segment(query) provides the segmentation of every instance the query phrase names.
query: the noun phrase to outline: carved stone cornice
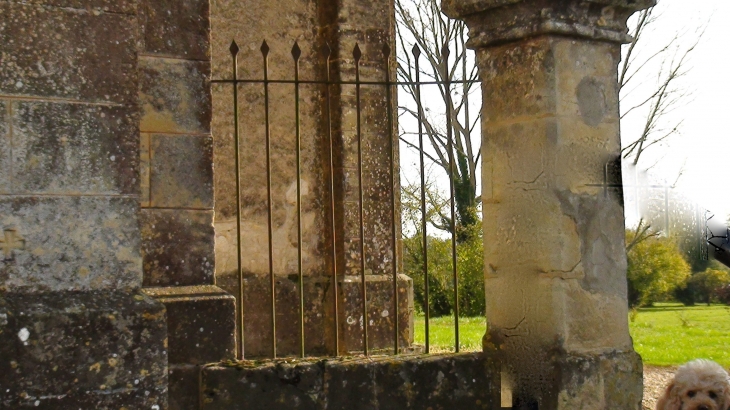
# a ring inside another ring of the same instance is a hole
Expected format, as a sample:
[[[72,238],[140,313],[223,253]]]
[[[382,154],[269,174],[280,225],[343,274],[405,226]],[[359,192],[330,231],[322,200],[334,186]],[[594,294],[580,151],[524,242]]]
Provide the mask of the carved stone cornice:
[[[560,35],[585,38],[602,41],[625,43],[631,41],[626,23],[630,15],[639,10],[653,6],[657,0],[442,0],[442,10],[450,17],[464,20],[470,29],[469,48],[477,48],[542,35]]]

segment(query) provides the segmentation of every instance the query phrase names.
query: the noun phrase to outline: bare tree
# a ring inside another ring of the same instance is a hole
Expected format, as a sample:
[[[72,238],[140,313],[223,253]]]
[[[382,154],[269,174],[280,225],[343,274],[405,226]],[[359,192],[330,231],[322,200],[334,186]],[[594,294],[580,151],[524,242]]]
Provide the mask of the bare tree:
[[[657,231],[651,231],[651,225],[645,222],[642,217],[639,222],[636,228],[630,230],[630,233],[627,238],[626,251],[627,254],[638,244],[652,237],[656,237],[661,234]]]
[[[470,96],[472,105],[476,96],[470,95],[479,90],[477,70],[472,53],[465,47],[467,28],[463,22],[449,19],[440,12],[440,0],[396,0],[397,38],[399,47],[398,60],[398,79],[409,84],[403,89],[410,98],[399,106],[402,141],[408,146],[420,151],[419,134],[415,128],[403,128],[404,118],[411,118],[411,124],[420,119],[423,125],[424,144],[423,155],[431,162],[444,170],[454,185],[454,196],[456,207],[456,224],[457,236],[461,242],[466,239],[474,226],[478,226],[479,220],[477,209],[481,197],[477,195],[481,146],[481,136],[478,128],[479,116],[470,112]],[[451,231],[451,219],[442,206],[433,206],[441,221],[432,220],[433,226],[447,231]],[[427,92],[421,89],[423,98],[419,99],[416,83],[417,75],[424,81],[434,82],[439,92]],[[452,136],[453,150],[449,152],[448,134]],[[433,102],[434,96],[438,96],[438,105]],[[420,64],[416,73],[416,58]],[[440,201],[432,197],[434,204]]]
[[[633,40],[626,48],[620,68],[619,79],[622,106],[621,115],[622,121],[632,113],[644,115],[643,127],[632,142],[624,146],[622,153],[624,158],[637,165],[647,149],[667,141],[670,137],[679,134],[683,122],[683,118],[672,118],[671,114],[691,99],[691,91],[680,81],[689,71],[688,60],[704,34],[704,25],[693,33],[686,31],[679,32],[665,42],[663,46],[653,50],[648,48],[644,39],[653,34],[651,32],[660,20],[660,16],[655,15],[655,6],[639,12],[630,30]],[[656,86],[647,91],[642,83],[651,70],[655,70],[658,65]],[[631,96],[636,103],[623,105]],[[679,39],[693,38],[688,45]],[[642,93],[639,97],[633,94]],[[622,131],[625,135],[631,132]]]

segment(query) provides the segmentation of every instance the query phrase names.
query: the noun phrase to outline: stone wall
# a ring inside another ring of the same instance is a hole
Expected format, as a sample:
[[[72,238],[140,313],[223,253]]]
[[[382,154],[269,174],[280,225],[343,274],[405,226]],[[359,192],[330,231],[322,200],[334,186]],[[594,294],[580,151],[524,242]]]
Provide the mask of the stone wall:
[[[322,85],[301,85],[300,92],[302,187],[302,262],[305,281],[306,350],[314,355],[333,350],[333,251],[337,254],[336,264],[341,290],[340,332],[359,335],[363,332],[358,308],[345,300],[360,280],[360,245],[355,86],[330,87],[330,104],[334,142],[334,173],[330,173],[330,143],[328,137],[326,90]],[[363,50],[361,80],[384,81],[386,65],[381,48],[394,38],[392,2],[381,0],[374,2],[349,1],[295,2],[283,0],[250,4],[243,13],[238,1],[214,0],[211,4],[213,78],[232,79],[231,40],[240,46],[238,79],[264,79],[261,45],[266,39],[268,47],[269,79],[294,80],[294,62],[291,52],[295,40],[301,49],[300,79],[325,81],[327,74],[323,48],[328,44],[332,51],[330,74],[333,80],[355,80],[353,49],[357,42]],[[266,183],[264,85],[246,84],[239,87],[242,270],[244,278],[244,327],[251,336],[246,339],[246,355],[268,356],[272,339],[270,321],[268,214]],[[281,354],[297,353],[299,325],[297,278],[298,227],[296,185],[296,128],[293,84],[270,84],[270,108],[273,270],[276,277],[277,324],[277,339]],[[372,318],[376,333],[386,335],[385,326],[392,326],[391,319],[381,320],[386,307],[392,305],[392,292],[379,285],[383,278],[392,277],[393,246],[390,228],[393,224],[388,139],[385,87],[362,87],[362,134],[366,271],[382,294],[373,294],[372,306],[381,306]],[[216,275],[218,283],[231,293],[238,295],[236,240],[236,215],[233,110],[233,92],[230,84],[217,84],[212,87],[216,209]],[[403,300],[409,313],[410,280],[403,277]],[[392,336],[374,340],[372,346],[384,347],[392,344]],[[405,318],[403,340],[410,341],[410,312]],[[333,228],[331,176],[334,180],[335,223]],[[358,337],[341,336],[341,341],[353,341]],[[388,18],[372,19],[373,11]],[[362,349],[349,343],[345,350]]]
[[[194,408],[198,402],[197,389],[187,388],[196,384],[200,364],[236,358],[235,325],[235,299],[215,285],[214,219],[213,140],[211,134],[212,109],[210,87],[210,8],[208,0],[143,0],[138,3],[138,17],[140,24],[140,37],[137,44],[139,59],[140,146],[141,172],[140,222],[145,292],[164,304],[167,310],[170,409]]]
[[[137,96],[139,77],[137,52],[138,28],[136,1],[84,1],[0,1],[0,212],[0,407],[73,408],[101,408],[127,406],[131,408],[165,408],[167,403],[166,317],[164,307],[138,292],[142,282],[141,234],[138,225],[139,193],[139,107]]]

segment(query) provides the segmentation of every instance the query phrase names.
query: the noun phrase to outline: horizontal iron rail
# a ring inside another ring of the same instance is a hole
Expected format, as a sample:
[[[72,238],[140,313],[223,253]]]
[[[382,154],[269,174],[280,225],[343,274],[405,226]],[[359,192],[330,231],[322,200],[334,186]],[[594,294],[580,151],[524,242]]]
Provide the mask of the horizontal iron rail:
[[[331,81],[309,80],[252,80],[242,80],[211,80],[211,83],[217,83],[256,84],[264,83],[265,82],[271,84],[293,84],[342,85],[379,85],[383,86],[414,85],[445,85],[446,81],[427,81],[423,82],[409,81],[395,81],[391,82],[379,81]],[[449,81],[448,84],[475,84],[481,82],[477,80],[457,80],[453,81]]]

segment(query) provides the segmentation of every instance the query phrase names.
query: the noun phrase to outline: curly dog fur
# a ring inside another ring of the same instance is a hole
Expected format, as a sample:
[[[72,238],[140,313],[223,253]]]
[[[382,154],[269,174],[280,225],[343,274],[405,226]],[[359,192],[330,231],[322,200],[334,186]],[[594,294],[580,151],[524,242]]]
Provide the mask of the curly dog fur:
[[[682,365],[677,371],[674,378],[667,387],[665,392],[656,404],[656,410],[730,410],[730,375],[719,365],[711,360],[697,359]]]

